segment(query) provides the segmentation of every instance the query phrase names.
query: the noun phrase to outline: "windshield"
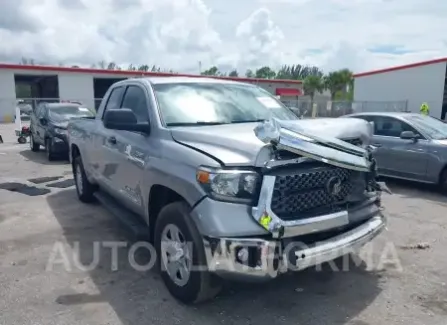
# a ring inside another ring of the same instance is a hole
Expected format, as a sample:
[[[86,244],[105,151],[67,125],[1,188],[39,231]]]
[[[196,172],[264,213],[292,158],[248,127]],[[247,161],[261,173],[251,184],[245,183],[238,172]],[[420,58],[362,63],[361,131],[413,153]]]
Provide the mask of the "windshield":
[[[67,106],[57,106],[49,107],[49,118],[55,121],[66,121],[72,118],[77,117],[90,117],[94,116],[94,113],[87,108],[73,105]]]
[[[294,120],[299,118],[294,113],[266,91],[258,87],[247,85],[216,83],[171,83],[167,84],[155,84],[154,89],[160,109],[162,117],[167,126],[186,125],[198,125],[236,123],[252,122],[265,120],[274,117],[284,120]]]
[[[439,140],[443,139],[447,139],[447,125],[441,121],[432,117],[419,115],[414,115],[410,116],[406,116],[407,120],[414,124],[414,126],[418,128],[423,132],[427,134],[431,138]]]

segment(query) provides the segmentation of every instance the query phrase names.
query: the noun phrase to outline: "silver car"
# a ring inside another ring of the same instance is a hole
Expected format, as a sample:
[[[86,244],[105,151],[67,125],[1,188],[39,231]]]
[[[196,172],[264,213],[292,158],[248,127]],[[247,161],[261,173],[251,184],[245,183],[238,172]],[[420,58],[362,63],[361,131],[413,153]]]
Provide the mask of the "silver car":
[[[347,117],[360,118],[374,123],[374,133],[371,144],[377,148],[374,153],[377,163],[380,175],[384,176],[440,185],[442,190],[447,190],[447,124],[440,120],[432,117],[413,113],[395,112],[381,112],[371,113],[357,113],[348,115]]]

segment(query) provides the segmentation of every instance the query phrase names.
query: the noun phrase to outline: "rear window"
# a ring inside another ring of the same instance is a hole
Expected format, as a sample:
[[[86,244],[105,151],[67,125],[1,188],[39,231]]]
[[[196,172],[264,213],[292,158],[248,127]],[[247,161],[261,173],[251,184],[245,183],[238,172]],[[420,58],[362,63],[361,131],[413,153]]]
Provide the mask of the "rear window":
[[[50,119],[59,120],[66,120],[71,118],[80,117],[91,117],[95,116],[95,113],[89,109],[85,107],[73,105],[59,105],[55,106],[49,106],[48,108]]]

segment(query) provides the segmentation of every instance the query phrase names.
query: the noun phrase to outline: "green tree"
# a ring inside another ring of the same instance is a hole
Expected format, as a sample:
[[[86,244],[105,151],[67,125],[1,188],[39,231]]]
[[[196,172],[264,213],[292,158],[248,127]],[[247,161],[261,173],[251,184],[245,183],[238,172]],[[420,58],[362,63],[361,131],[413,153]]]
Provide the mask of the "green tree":
[[[201,75],[216,76],[220,76],[222,75],[218,68],[215,66],[212,67],[202,72]]]
[[[338,91],[342,89],[344,83],[342,77],[338,70],[327,74],[324,78],[324,87],[329,91],[331,98],[331,100],[334,100]]]
[[[307,76],[311,75],[322,76],[323,76],[323,73],[318,67],[314,66],[305,66],[298,64],[295,65],[283,65],[278,71],[277,76],[276,74],[276,79],[304,80]]]
[[[340,99],[348,99],[348,93],[347,89],[353,89],[353,74],[350,70],[346,69],[331,72],[324,77],[324,87],[330,92],[331,96],[331,100]]]
[[[255,77],[253,71],[250,69],[248,69],[245,74],[246,77],[249,78],[253,78]]]
[[[270,79],[274,79],[276,76],[276,72],[269,67],[267,65],[256,70],[255,75],[256,78]]]
[[[107,70],[115,70],[116,68],[116,63],[112,62],[108,62],[110,63],[107,65]]]
[[[137,70],[140,71],[146,72],[149,71],[150,67],[146,64],[142,64],[144,65],[140,65]]]
[[[323,77],[316,75],[308,75],[303,81],[303,87],[305,94],[309,96],[311,100],[311,103],[313,103],[315,95],[318,92],[322,92],[324,89]]]
[[[156,66],[157,65],[153,65],[151,69],[151,72],[161,72],[161,68]]]
[[[231,71],[228,76],[233,77],[238,77],[239,76],[237,70],[235,69]]]

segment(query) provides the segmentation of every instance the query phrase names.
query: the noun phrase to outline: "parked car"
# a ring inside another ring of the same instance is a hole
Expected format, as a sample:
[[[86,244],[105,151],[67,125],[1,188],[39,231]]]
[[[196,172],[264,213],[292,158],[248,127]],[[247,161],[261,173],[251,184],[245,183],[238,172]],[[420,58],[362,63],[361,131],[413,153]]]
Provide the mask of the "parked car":
[[[67,124],[70,119],[84,117],[94,117],[94,113],[88,109],[77,104],[67,103],[40,103],[35,110],[31,112],[30,123],[30,147],[32,151],[38,151],[41,145],[45,147],[48,160],[52,160],[59,155],[68,153]]]
[[[374,153],[377,163],[379,174],[388,177],[398,178],[427,183],[438,184],[443,190],[447,191],[447,124],[440,120],[432,117],[414,113],[380,112],[376,113],[358,113],[347,116],[362,119],[374,123],[374,133],[371,144],[377,148]]]
[[[221,277],[251,280],[272,279],[285,272],[299,270],[334,259],[354,251],[371,240],[385,228],[386,219],[382,212],[380,196],[382,188],[376,181],[374,162],[370,152],[359,141],[367,141],[371,133],[370,124],[358,119],[335,119],[301,120],[271,94],[257,86],[224,80],[176,77],[127,79],[116,83],[106,92],[95,119],[70,120],[68,127],[71,160],[78,198],[83,202],[91,202],[95,197],[142,238],[146,238],[155,244],[163,280],[170,293],[182,302],[191,303],[209,299],[219,292]]]

